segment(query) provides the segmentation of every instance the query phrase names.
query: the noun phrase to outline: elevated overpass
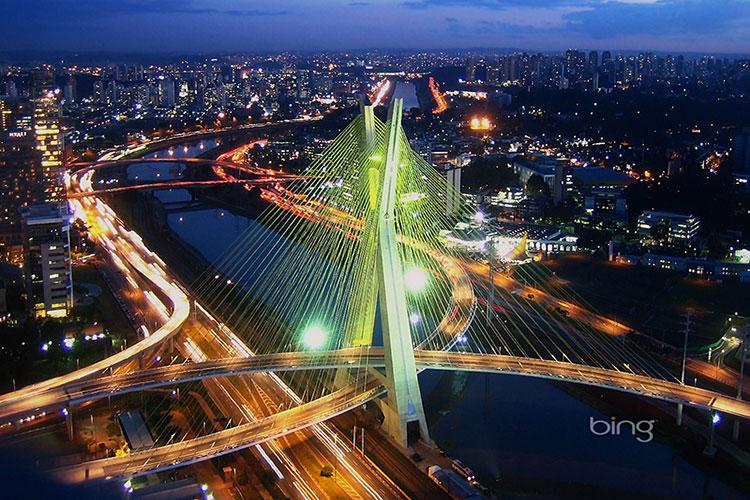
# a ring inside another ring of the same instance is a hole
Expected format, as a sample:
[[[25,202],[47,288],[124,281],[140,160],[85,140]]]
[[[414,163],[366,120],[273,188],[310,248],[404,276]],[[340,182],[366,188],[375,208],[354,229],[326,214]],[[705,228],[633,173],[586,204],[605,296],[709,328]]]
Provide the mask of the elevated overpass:
[[[55,470],[61,479],[72,482],[87,480],[125,478],[167,470],[223,455],[298,431],[336,416],[384,394],[387,390],[376,377],[369,377],[359,385],[350,385],[320,398],[259,420],[205,436],[147,450],[135,452],[127,456],[97,460]],[[750,404],[709,390],[608,369],[590,367],[571,363],[496,355],[416,350],[415,359],[418,368],[480,372],[524,376],[595,386],[692,406],[750,419]],[[55,393],[45,404],[65,404],[66,398],[79,402],[197,380],[271,371],[292,371],[343,368],[385,368],[383,348],[370,348],[323,352],[296,352],[227,359],[162,367],[115,377],[108,377],[71,387],[67,394]],[[14,408],[4,406],[1,410],[4,417]]]
[[[72,382],[62,387],[54,387],[29,397],[0,402],[0,419],[12,419],[35,411],[50,410],[72,404],[161,387],[214,378],[268,372],[283,372],[347,368],[383,368],[385,364],[383,348],[378,347],[318,352],[291,352],[214,360],[198,363],[186,363]],[[418,369],[453,370],[525,376],[599,387],[720,412],[750,419],[750,402],[740,401],[714,391],[622,371],[559,361],[490,354],[480,354],[446,351],[415,350],[415,361]]]

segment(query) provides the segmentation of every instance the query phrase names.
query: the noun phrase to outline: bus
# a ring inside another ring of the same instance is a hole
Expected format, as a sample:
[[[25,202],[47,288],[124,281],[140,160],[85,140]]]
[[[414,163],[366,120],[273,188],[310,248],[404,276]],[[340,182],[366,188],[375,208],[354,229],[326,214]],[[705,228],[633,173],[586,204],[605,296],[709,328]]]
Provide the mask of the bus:
[[[475,481],[475,475],[473,470],[464,465],[461,461],[457,460],[452,460],[452,469],[457,473],[468,481],[471,482]]]

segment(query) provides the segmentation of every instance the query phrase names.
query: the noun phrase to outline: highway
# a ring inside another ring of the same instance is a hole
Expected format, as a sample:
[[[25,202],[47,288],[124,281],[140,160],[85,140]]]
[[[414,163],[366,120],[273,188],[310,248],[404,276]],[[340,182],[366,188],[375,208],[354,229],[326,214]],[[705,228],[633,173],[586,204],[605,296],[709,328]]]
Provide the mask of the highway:
[[[378,347],[321,352],[293,352],[222,359],[152,368],[131,373],[101,377],[95,380],[79,382],[62,391],[52,390],[44,392],[44,406],[33,407],[21,401],[0,405],[0,418],[9,418],[37,408],[52,409],[72,402],[76,403],[104,398],[109,396],[210,378],[235,376],[253,373],[348,368],[381,368],[385,366],[383,349]],[[750,419],[750,404],[710,390],[630,373],[566,362],[500,355],[439,351],[415,350],[415,361],[419,369],[453,370],[528,376],[601,387],[717,411]]]
[[[148,450],[134,452],[127,456],[103,459],[54,470],[55,475],[63,482],[79,482],[87,480],[133,477],[154,472],[168,470],[229,453],[274,439],[321,422],[352,409],[382,394],[384,390],[377,381],[372,380],[363,387],[347,387],[303,405],[298,406],[252,422],[197,438]]]
[[[258,450],[261,459],[266,461],[274,472],[281,471],[277,483],[289,497],[316,498],[336,497],[343,495],[353,498],[393,498],[404,497],[391,480],[372,468],[366,460],[350,454],[347,446],[348,436],[337,436],[329,423],[319,423],[256,446],[264,450]],[[273,373],[266,372],[234,377],[205,379],[204,384],[215,404],[234,422],[251,421],[274,414],[291,405],[301,404],[302,400]],[[193,356],[210,359],[240,356],[244,359],[252,359],[253,354],[236,335],[198,306],[195,321],[188,321],[182,331],[192,343]],[[321,480],[319,473],[324,466],[338,464],[335,480]]]
[[[69,384],[100,375],[124,364],[139,358],[145,354],[164,345],[166,341],[176,334],[189,315],[190,305],[187,296],[176,284],[169,279],[163,262],[154,254],[147,249],[138,235],[128,230],[109,207],[96,198],[83,200],[71,200],[75,217],[82,219],[90,229],[91,238],[99,245],[108,250],[114,263],[131,280],[133,288],[139,288],[133,276],[129,276],[134,269],[142,279],[169,301],[168,307],[153,292],[147,291],[148,296],[156,308],[160,311],[163,323],[145,339],[126,349],[102,360],[70,373],[22,388],[16,391],[0,395],[0,406],[26,400],[34,405],[45,392],[57,388],[62,390]],[[91,173],[70,180],[81,190],[91,190]]]
[[[259,419],[253,422],[197,438],[148,450],[135,452],[126,457],[109,458],[63,468],[56,471],[65,481],[130,477],[169,469],[228,453],[281,437],[321,422],[354,408],[384,393],[385,389],[374,377],[359,387],[349,386],[318,399]],[[712,410],[750,419],[750,403],[742,401],[704,389],[632,374],[562,362],[532,359],[521,359],[509,356],[437,351],[415,351],[415,357],[418,368],[442,369],[527,376],[601,387]],[[220,360],[151,369],[143,372],[127,375],[128,379],[143,377],[142,385],[132,385],[131,390],[141,390],[146,386],[171,385],[184,381],[253,373],[270,369],[295,370],[347,367],[355,367],[358,363],[370,367],[385,367],[383,350],[373,348],[359,351],[329,352],[324,356],[310,352],[261,355],[248,358]],[[101,381],[104,385],[117,386],[123,376]],[[116,392],[123,393],[124,386]],[[156,379],[165,379],[160,384]]]
[[[230,179],[172,181],[155,182],[113,187],[93,191],[72,193],[68,197],[69,200],[90,197],[95,197],[110,194],[114,194],[127,191],[190,188],[213,187],[220,185],[231,184],[239,184],[249,186],[256,186],[272,184],[292,180],[300,179],[302,177],[296,176],[281,177],[269,177],[253,179]]]
[[[283,437],[283,441],[274,441],[257,450],[259,459],[266,461],[273,472],[280,476],[278,483],[287,496],[298,498],[324,498],[344,495],[354,498],[395,498],[404,496],[391,480],[373,469],[365,459],[347,455],[346,438],[340,439],[329,424],[317,424],[305,429],[297,435]],[[254,377],[235,377],[231,379],[213,379],[203,382],[209,394],[224,414],[236,422],[257,420],[257,416],[265,416],[298,397],[272,373]],[[205,357],[250,356],[250,351],[240,340],[225,328],[216,328],[218,322],[207,317],[207,312],[198,306],[196,312],[200,312],[184,322],[182,331],[192,343],[192,351],[198,348]],[[106,163],[90,165],[79,170],[73,176],[79,190],[94,196],[75,203],[85,212],[90,212],[92,207],[107,207],[91,193],[93,172],[105,167]],[[275,182],[290,177],[265,169],[247,168],[223,161],[198,162],[209,164],[221,172],[228,167],[258,176],[274,175]],[[335,463],[340,465],[335,480],[321,481],[319,474],[321,467]],[[192,356],[183,346],[183,342],[176,342],[177,347],[188,359]],[[27,400],[38,406],[45,404],[43,396]],[[121,160],[112,163],[128,165],[137,161]],[[71,405],[80,399],[70,397]],[[145,253],[150,254],[143,246]]]

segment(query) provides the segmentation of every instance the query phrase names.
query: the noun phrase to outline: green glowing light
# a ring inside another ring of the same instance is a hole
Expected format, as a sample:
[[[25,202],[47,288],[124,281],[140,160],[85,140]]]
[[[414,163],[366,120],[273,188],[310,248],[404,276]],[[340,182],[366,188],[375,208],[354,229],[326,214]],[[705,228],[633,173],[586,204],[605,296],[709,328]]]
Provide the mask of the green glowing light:
[[[302,337],[302,344],[309,349],[319,349],[324,346],[327,338],[326,332],[319,326],[314,325],[309,327],[303,332]]]
[[[410,292],[415,293],[421,292],[427,285],[429,280],[428,276],[423,269],[417,267],[413,267],[406,271],[404,278],[404,285]]]

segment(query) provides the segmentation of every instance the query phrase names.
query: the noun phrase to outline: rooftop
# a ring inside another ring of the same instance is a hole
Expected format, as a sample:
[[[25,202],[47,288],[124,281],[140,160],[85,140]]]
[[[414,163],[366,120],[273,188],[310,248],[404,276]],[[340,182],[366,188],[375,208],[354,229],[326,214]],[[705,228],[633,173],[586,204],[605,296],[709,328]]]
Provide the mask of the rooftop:
[[[29,225],[50,223],[63,222],[67,220],[69,215],[66,203],[48,203],[42,204],[25,206],[18,208],[24,222]]]
[[[571,170],[575,182],[579,184],[592,185],[599,185],[603,184],[610,185],[620,185],[624,186],[633,183],[634,179],[626,174],[614,170],[609,168],[595,167],[583,167],[581,168],[575,168]]]

